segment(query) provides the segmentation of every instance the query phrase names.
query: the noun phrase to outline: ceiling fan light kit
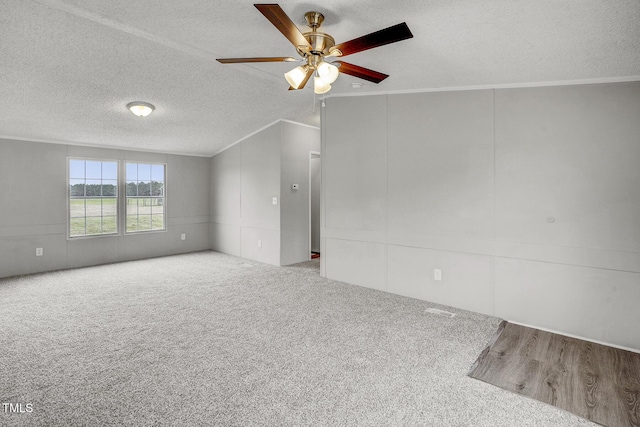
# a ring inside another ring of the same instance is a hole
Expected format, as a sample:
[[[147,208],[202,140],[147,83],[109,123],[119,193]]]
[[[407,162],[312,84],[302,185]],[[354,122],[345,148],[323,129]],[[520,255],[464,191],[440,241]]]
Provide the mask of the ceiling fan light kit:
[[[307,74],[309,66],[304,64],[303,66],[299,66],[284,74],[285,78],[292,88],[298,89],[300,85],[304,80]]]
[[[320,77],[316,76],[315,78],[314,76],[314,92],[317,94],[322,94],[326,93],[331,89],[331,85],[323,79]]]
[[[327,93],[331,88],[331,83],[335,82],[340,73],[346,74],[373,82],[377,84],[389,76],[372,70],[342,61],[326,62],[324,58],[333,57],[340,57],[414,37],[407,25],[403,23],[336,45],[333,37],[318,30],[325,19],[322,13],[313,11],[305,13],[305,19],[311,31],[302,33],[281,8],[276,4],[253,4],[295,47],[305,64],[295,68],[283,75],[290,86],[288,90],[298,90],[303,88],[314,73],[314,93],[319,94]],[[256,58],[228,58],[216,59],[223,64],[259,62],[291,62],[297,59],[289,57],[258,57]]]
[[[318,74],[321,78],[329,84],[333,83],[338,78],[339,72],[339,68],[334,65],[326,62],[322,62],[317,68]]]

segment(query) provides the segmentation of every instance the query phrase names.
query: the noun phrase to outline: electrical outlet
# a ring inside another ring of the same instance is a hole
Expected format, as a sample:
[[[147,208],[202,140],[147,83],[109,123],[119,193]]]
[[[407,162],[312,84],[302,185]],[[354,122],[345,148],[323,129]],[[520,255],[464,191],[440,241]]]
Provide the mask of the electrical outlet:
[[[36,248],[36,256],[43,256],[43,248]]]
[[[277,197],[273,197],[272,199],[272,203],[273,205],[277,205],[278,203],[278,199]]]
[[[439,281],[443,280],[442,279],[442,270],[440,269],[434,269],[434,280]]]
[[[181,240],[184,240],[182,241],[186,240],[186,235],[187,234],[183,233],[181,235]]]
[[[262,246],[262,240],[258,240],[258,248],[261,248]]]

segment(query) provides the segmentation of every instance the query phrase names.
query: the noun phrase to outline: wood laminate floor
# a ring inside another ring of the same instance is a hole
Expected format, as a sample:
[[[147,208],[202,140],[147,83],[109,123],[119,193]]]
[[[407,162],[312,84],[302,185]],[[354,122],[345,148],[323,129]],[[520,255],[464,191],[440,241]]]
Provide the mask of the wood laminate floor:
[[[499,387],[555,406],[597,423],[610,427],[627,426],[640,427],[640,354],[514,324],[504,321],[491,341],[470,369],[469,376]]]

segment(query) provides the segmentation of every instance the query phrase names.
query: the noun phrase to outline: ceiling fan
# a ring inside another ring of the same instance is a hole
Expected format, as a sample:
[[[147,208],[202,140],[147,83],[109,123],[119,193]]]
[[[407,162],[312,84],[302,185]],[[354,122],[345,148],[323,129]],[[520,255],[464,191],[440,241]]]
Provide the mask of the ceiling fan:
[[[351,75],[377,84],[386,79],[388,75],[339,60],[329,63],[324,60],[329,57],[341,57],[414,37],[405,22],[398,24],[337,45],[331,35],[318,31],[325,17],[319,12],[307,12],[304,17],[311,31],[302,33],[278,4],[253,4],[293,45],[302,59],[287,57],[222,58],[216,60],[223,64],[263,62],[293,62],[302,61],[306,63],[284,74],[285,78],[290,85],[289,90],[296,90],[304,88],[308,81],[314,74],[314,90],[318,95],[328,92],[340,73]]]

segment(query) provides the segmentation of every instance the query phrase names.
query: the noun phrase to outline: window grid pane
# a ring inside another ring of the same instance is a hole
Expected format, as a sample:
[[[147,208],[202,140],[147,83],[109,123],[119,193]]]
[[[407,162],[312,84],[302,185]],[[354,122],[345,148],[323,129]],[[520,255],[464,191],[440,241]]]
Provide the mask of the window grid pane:
[[[158,230],[165,230],[165,220],[164,197],[127,197],[127,211],[126,228],[127,232]]]
[[[164,186],[165,164],[133,163],[128,162],[125,167],[126,171],[126,232],[131,233],[148,231],[165,230],[165,199]]]
[[[117,175],[118,161],[102,161],[69,159],[69,237],[78,237],[108,234],[114,234],[118,232],[117,222],[118,202]]]

